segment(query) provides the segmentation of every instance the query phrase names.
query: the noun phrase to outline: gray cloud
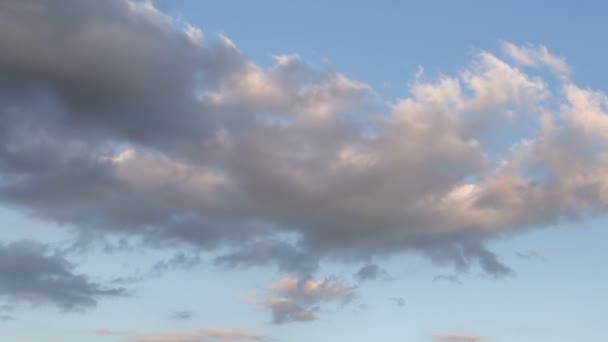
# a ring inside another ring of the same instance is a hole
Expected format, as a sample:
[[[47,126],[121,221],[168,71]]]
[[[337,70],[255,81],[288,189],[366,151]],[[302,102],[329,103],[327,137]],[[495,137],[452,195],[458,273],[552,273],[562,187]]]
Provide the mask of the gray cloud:
[[[0,305],[0,322],[6,322],[11,321],[14,319],[11,314],[14,312],[14,307],[10,305]]]
[[[386,280],[390,280],[391,278],[389,274],[382,268],[376,264],[367,264],[361,268],[355,273],[355,277],[360,281],[358,282],[364,282],[364,281],[381,279]]]
[[[528,251],[524,252],[517,252],[515,253],[517,257],[524,260],[533,261],[546,261],[546,259],[538,253],[534,251]]]
[[[100,298],[125,295],[124,289],[106,287],[90,281],[86,276],[73,273],[74,266],[61,255],[52,252],[48,246],[27,240],[23,240],[6,244],[0,244],[0,284],[0,297],[11,301],[31,303],[35,305],[42,304],[50,304],[65,310],[79,310],[95,306]]]
[[[256,239],[258,240],[246,242],[240,246],[238,250],[219,256],[215,259],[215,263],[220,266],[229,267],[264,265],[271,263],[276,263],[279,269],[286,272],[295,272],[304,275],[310,274],[318,268],[318,260],[301,248],[288,242],[275,239]]]
[[[196,254],[187,254],[183,252],[176,252],[172,257],[166,260],[162,260],[154,264],[152,268],[152,273],[161,273],[167,270],[177,270],[175,269],[191,270],[197,267],[202,263],[202,259],[200,255]]]
[[[287,277],[272,285],[269,290],[271,295],[261,303],[261,306],[271,312],[273,323],[278,324],[293,322],[303,322],[316,320],[321,304],[334,301],[345,303],[350,302],[356,295],[357,291],[356,287],[347,286],[338,280],[333,279],[329,279],[322,281],[317,281],[306,278],[292,277]]]
[[[462,284],[461,280],[455,275],[438,275],[433,278],[433,282],[439,282],[443,281],[448,282],[454,284],[458,284],[458,285]]]
[[[190,271],[195,269],[201,265],[203,261],[200,255],[196,252],[186,253],[179,251],[169,258],[160,260],[155,263],[146,271],[137,273],[133,275],[121,276],[113,278],[109,283],[116,284],[131,284],[141,282],[147,280],[161,277],[168,272],[179,270],[186,271]]]
[[[402,308],[406,306],[406,300],[404,298],[400,297],[394,297],[389,299],[394,302],[398,307]]]
[[[193,313],[189,311],[175,311],[177,312],[173,312],[170,316],[171,319],[178,320],[187,320],[193,317]]]
[[[560,77],[560,88],[555,91],[541,78],[529,75],[487,51],[476,52],[473,62],[454,77],[445,76],[435,82],[414,81],[409,94],[386,109],[377,105],[373,89],[334,71],[314,69],[296,55],[277,56],[274,64],[264,69],[246,58],[226,36],[207,37],[187,23],[164,15],[149,2],[76,0],[11,0],[0,3],[0,164],[0,201],[37,217],[84,232],[138,237],[152,246],[187,244],[206,250],[230,249],[215,262],[230,267],[275,263],[281,270],[305,274],[314,271],[321,260],[360,262],[382,256],[414,251],[463,272],[475,264],[488,273],[503,277],[514,273],[483,245],[488,240],[566,220],[605,213],[608,203],[606,189],[608,118],[605,94],[575,86],[566,76]],[[498,152],[486,139],[492,126],[516,132],[517,125],[541,118],[536,135],[517,137]],[[543,49],[505,47],[522,65],[564,68],[563,61]]]

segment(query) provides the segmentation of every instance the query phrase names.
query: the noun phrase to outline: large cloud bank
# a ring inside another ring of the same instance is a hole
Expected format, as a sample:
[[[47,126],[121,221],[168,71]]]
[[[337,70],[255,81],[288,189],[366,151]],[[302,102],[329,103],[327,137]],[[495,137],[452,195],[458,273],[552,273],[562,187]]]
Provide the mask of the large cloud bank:
[[[274,65],[262,67],[249,60],[226,36],[207,37],[197,28],[159,12],[151,3],[122,0],[63,0],[59,1],[9,0],[0,5],[0,201],[37,217],[84,232],[136,236],[155,243],[186,243],[205,250],[230,249],[217,263],[232,266],[275,263],[283,270],[313,272],[319,260],[362,260],[404,252],[422,253],[435,261],[462,269],[477,263],[484,271],[503,276],[512,272],[483,244],[489,239],[566,220],[604,213],[608,202],[608,119],[606,94],[574,85],[567,63],[541,46],[505,44],[502,55],[477,50],[470,65],[454,76],[443,76],[433,81],[413,80],[409,95],[389,105],[381,104],[373,88],[339,73],[313,68],[296,55],[277,56]],[[491,139],[496,132],[503,132],[500,139]]]

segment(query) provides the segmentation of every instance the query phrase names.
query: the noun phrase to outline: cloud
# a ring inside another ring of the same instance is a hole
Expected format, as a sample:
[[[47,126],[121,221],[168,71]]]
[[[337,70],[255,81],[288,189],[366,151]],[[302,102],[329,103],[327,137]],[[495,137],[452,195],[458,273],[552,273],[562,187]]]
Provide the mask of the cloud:
[[[433,282],[438,282],[443,281],[448,282],[454,284],[462,284],[461,280],[455,275],[438,275],[433,278]]]
[[[172,313],[170,316],[171,319],[178,320],[187,320],[193,317],[194,314],[192,312],[188,311],[179,311]]]
[[[524,66],[531,66],[536,67],[543,66],[548,68],[557,75],[566,76],[570,73],[570,68],[563,57],[560,57],[553,54],[543,45],[539,45],[527,44],[519,46],[508,42],[503,42],[503,50],[517,63]]]
[[[96,330],[93,332],[97,335],[104,336],[116,336],[129,335],[129,333],[121,331],[118,331],[112,330],[108,328],[100,328]]]
[[[341,281],[330,279],[323,281],[316,281],[305,278],[291,277],[287,277],[272,285],[269,289],[271,296],[262,302],[261,306],[266,309],[271,311],[273,323],[278,324],[300,321],[312,321],[317,319],[317,311],[319,311],[319,304],[326,302],[337,301],[344,303],[348,302],[357,294],[357,288],[344,285]]]
[[[281,324],[291,322],[301,322],[312,321],[317,319],[316,311],[318,311],[318,307],[312,307],[306,308],[295,301],[291,299],[280,297],[274,297],[266,299],[262,304],[263,307],[271,311],[273,324]]]
[[[484,338],[474,334],[449,333],[440,333],[436,334],[433,334],[433,338],[437,341],[442,342],[475,342],[483,340]]]
[[[232,268],[242,266],[265,265],[271,263],[276,263],[279,269],[286,272],[296,272],[300,274],[309,274],[315,271],[318,267],[318,259],[302,248],[283,240],[266,238],[268,239],[257,239],[240,244],[239,249],[216,257],[215,264],[220,266]]]
[[[533,261],[546,261],[546,259],[538,253],[536,251],[528,250],[530,251],[522,252],[516,252],[515,255],[519,258],[524,260]]]
[[[90,281],[86,276],[74,273],[74,266],[61,255],[52,252],[48,246],[29,240],[23,240],[0,245],[0,293],[0,297],[13,301],[30,303],[35,305],[42,304],[54,305],[64,310],[79,310],[94,307],[99,299],[109,297],[125,295],[125,290],[120,288],[110,288]]]
[[[389,299],[394,302],[395,302],[396,305],[401,308],[405,307],[406,303],[406,300],[404,298],[400,297],[394,297]]]
[[[266,338],[252,333],[237,330],[219,329],[206,329],[195,332],[186,332],[164,333],[143,335],[127,340],[130,342],[200,342],[223,341],[262,341]]]
[[[382,279],[387,280],[391,279],[390,275],[386,271],[376,264],[367,264],[361,268],[356,272],[355,277],[361,282],[372,280]]]
[[[14,312],[14,307],[9,305],[0,305],[0,322],[6,322],[11,321],[15,318],[12,317],[12,313]]]
[[[202,262],[200,255],[194,254],[189,255],[185,253],[180,251],[175,253],[172,257],[166,260],[162,260],[154,264],[152,268],[152,273],[161,273],[167,270],[173,270],[177,269],[190,270],[194,268],[199,266]]]
[[[562,73],[564,65],[543,47],[506,45],[514,65],[487,51],[476,51],[470,64],[453,76],[443,75],[436,81],[415,80],[407,94],[389,106],[379,105],[373,88],[333,70],[314,69],[297,55],[281,55],[267,68],[250,61],[227,36],[204,37],[197,29],[160,12],[151,2],[74,0],[47,1],[37,0],[6,0],[0,6],[0,36],[4,52],[0,56],[0,201],[41,219],[82,232],[140,238],[151,246],[189,245],[201,250],[226,252],[216,259],[217,264],[228,267],[274,264],[284,272],[312,273],[323,260],[362,262],[401,253],[417,252],[440,264],[462,271],[476,266],[499,277],[514,274],[485,244],[488,240],[606,212],[608,125],[604,92],[579,87],[565,77],[550,81],[526,73],[517,66],[546,65]],[[495,128],[520,132],[488,143]],[[527,136],[515,129],[523,124],[541,128]]]
[[[111,284],[130,284],[161,277],[167,272],[177,270],[190,271],[200,266],[203,261],[199,253],[195,252],[185,253],[182,251],[177,251],[169,258],[160,260],[155,263],[145,272],[139,272],[134,275],[116,277],[111,280]]]

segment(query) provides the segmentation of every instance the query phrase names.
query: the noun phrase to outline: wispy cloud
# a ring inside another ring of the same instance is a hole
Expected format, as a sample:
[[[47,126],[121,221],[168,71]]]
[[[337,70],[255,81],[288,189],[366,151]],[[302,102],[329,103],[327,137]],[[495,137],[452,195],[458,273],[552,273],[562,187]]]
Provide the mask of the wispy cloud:
[[[181,332],[165,333],[151,334],[138,336],[128,340],[130,342],[195,342],[228,341],[262,341],[266,338],[255,334],[243,331],[224,329],[207,329],[195,332]]]
[[[0,296],[7,297],[14,301],[35,304],[48,304],[56,306],[64,310],[79,310],[94,307],[100,298],[122,296],[126,295],[125,289],[107,287],[91,281],[84,275],[74,273],[74,266],[65,257],[48,246],[31,240],[22,240],[4,244],[0,243]],[[3,312],[13,307],[4,306]]]
[[[474,334],[452,333],[436,333],[438,334],[433,334],[433,338],[437,341],[442,342],[475,342],[483,340],[484,338],[478,335]]]

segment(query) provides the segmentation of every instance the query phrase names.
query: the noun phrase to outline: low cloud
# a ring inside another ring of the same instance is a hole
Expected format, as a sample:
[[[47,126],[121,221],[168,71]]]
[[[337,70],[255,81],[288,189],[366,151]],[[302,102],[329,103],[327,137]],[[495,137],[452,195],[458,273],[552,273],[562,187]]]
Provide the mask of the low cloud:
[[[458,276],[454,275],[438,275],[433,278],[433,282],[448,282],[454,284],[458,284],[458,285],[462,284],[462,282]]]
[[[15,318],[11,315],[14,311],[15,310],[13,306],[7,305],[0,305],[0,322],[6,322],[11,321]]]
[[[516,252],[515,255],[519,258],[524,260],[533,261],[541,261],[545,262],[546,260],[543,256],[538,253],[534,251],[528,251],[524,252]]]
[[[47,304],[55,306],[65,310],[79,310],[94,307],[99,299],[118,296],[122,296],[126,294],[124,289],[107,287],[89,280],[87,276],[75,273],[74,266],[60,254],[53,252],[49,246],[29,240],[23,240],[4,244],[0,243],[0,298],[5,298],[11,301],[30,303],[34,305]]]
[[[108,328],[100,328],[96,330],[93,332],[97,335],[104,336],[118,336],[129,335],[129,333],[128,332],[118,331],[112,330]]]
[[[482,337],[474,334],[449,333],[439,333],[437,334],[433,334],[434,341],[443,342],[476,342],[484,340]]]
[[[170,315],[170,318],[176,320],[187,320],[193,317],[194,315],[192,312],[188,311],[176,311]]]
[[[262,302],[261,306],[272,313],[272,319],[273,323],[278,324],[300,321],[312,321],[317,319],[317,313],[320,309],[320,305],[327,302],[336,302],[347,303],[351,301],[357,293],[357,288],[348,286],[339,281],[333,279],[329,279],[324,281],[316,281],[305,278],[291,277],[287,277],[271,286],[269,290],[271,296]]]
[[[399,308],[401,308],[405,307],[407,302],[406,301],[404,298],[400,297],[394,297],[389,299],[394,302]]]
[[[355,273],[355,277],[361,282],[365,282],[365,281],[382,279],[383,280],[388,280],[392,279],[388,272],[376,264],[367,264],[361,268]]]
[[[183,332],[165,333],[151,334],[138,336],[128,340],[128,342],[201,342],[224,341],[262,341],[266,338],[252,333],[242,331],[225,329],[206,329],[195,332]]]

